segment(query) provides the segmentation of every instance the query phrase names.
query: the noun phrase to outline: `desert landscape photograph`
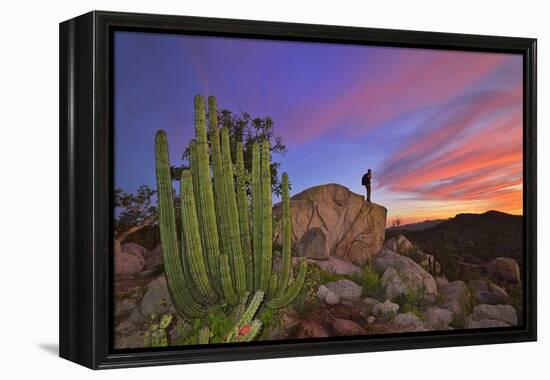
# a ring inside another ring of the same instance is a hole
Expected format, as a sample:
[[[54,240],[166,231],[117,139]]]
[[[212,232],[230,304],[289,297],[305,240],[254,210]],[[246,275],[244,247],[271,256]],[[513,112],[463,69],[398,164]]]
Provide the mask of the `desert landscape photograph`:
[[[394,334],[512,328],[523,325],[524,229],[523,204],[523,64],[522,55],[478,52],[116,31],[114,38],[114,165],[112,341],[114,349],[131,349]]]

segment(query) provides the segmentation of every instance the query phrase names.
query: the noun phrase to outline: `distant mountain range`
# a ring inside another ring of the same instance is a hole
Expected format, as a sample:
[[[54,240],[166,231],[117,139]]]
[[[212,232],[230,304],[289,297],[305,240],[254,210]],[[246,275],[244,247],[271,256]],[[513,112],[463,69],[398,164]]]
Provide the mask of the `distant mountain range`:
[[[449,219],[436,219],[434,220],[427,220],[422,222],[412,223],[404,225],[397,226],[393,226],[386,228],[386,232],[390,232],[391,233],[399,231],[418,231],[428,229],[436,226]]]
[[[399,230],[387,230],[387,236],[403,235],[426,253],[435,254],[444,267],[453,268],[461,272],[472,270],[484,271],[487,263],[497,257],[510,257],[516,260],[521,264],[523,260],[523,217],[496,211],[488,211],[481,214],[459,214],[452,218],[443,221],[429,221],[415,224],[420,226],[413,225],[413,229],[406,228]],[[428,228],[422,228],[431,222],[435,224]]]

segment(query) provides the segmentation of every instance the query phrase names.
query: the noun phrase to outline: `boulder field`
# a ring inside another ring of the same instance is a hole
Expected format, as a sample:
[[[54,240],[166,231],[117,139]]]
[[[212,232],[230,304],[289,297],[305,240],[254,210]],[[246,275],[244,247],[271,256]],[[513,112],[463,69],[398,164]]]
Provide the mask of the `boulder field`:
[[[387,211],[383,206],[365,202],[364,198],[341,185],[329,184],[308,189],[291,198],[292,256],[307,257],[309,265],[307,281],[300,294],[292,304],[269,317],[273,321],[264,326],[259,340],[321,337],[442,330],[505,327],[521,324],[521,272],[518,263],[510,257],[498,257],[487,264],[484,274],[474,278],[445,278],[445,266],[437,260],[438,256],[420,250],[418,246],[400,234],[385,241],[385,230]],[[161,245],[150,251],[134,243],[123,244],[120,253],[115,259],[114,343],[116,348],[132,348],[143,347],[145,334],[151,326],[153,316],[170,314],[174,320],[167,329],[169,342],[177,342],[192,326],[178,316],[171,302],[163,272]],[[276,204],[273,208],[275,249],[281,242],[281,204]],[[275,253],[274,267],[280,266],[280,254]],[[292,257],[292,265],[296,267],[299,257]]]

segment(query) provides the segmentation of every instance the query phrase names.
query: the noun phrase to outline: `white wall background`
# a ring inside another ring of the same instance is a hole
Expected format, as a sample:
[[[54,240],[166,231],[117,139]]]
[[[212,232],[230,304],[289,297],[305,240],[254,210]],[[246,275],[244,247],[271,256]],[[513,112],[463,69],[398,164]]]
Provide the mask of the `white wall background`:
[[[198,378],[287,379],[399,378],[492,379],[548,378],[550,374],[549,355],[549,281],[544,277],[550,270],[546,255],[550,246],[545,235],[549,227],[550,203],[543,198],[549,192],[550,150],[550,136],[547,128],[548,116],[545,107],[550,101],[550,25],[546,0],[446,1],[439,0],[319,1],[278,0],[266,1],[227,0],[193,1],[143,0],[19,1],[4,1],[1,23],[0,92],[2,96],[0,111],[0,201],[0,283],[0,377],[4,379],[31,378],[84,379],[93,377],[138,379],[165,378],[194,379]],[[539,119],[539,342],[535,343],[437,349],[180,366],[176,366],[94,372],[57,358],[58,314],[58,23],[93,9],[343,25],[434,31],[535,37],[539,39]]]

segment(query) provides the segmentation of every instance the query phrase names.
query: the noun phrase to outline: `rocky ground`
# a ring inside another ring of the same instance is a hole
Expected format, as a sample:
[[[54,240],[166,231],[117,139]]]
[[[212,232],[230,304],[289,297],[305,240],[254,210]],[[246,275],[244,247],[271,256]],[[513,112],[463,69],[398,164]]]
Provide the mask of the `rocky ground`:
[[[291,207],[293,226],[293,253],[307,258],[309,265],[305,284],[301,292],[291,305],[279,311],[260,310],[258,317],[264,322],[260,340],[326,337],[424,331],[515,326],[521,322],[521,304],[520,271],[518,263],[510,257],[499,257],[488,263],[484,271],[476,279],[448,281],[445,277],[445,268],[431,255],[422,251],[402,235],[384,241],[386,210],[381,206],[364,202],[362,197],[338,185],[327,185],[310,189],[292,198]],[[194,343],[188,337],[196,327],[189,324],[179,317],[171,303],[162,268],[162,258],[160,246],[150,251],[134,243],[122,245],[120,257],[115,257],[115,271],[114,340],[115,348],[135,348],[148,346],[153,331],[158,332],[161,317],[169,316],[161,333],[167,344],[176,345]],[[274,207],[275,244],[278,238],[276,221],[278,206]],[[275,269],[279,263],[275,252]]]
[[[460,280],[449,282],[442,276],[431,274],[425,267],[430,259],[415,252],[414,257],[417,261],[407,256],[413,245],[402,236],[386,241],[385,246],[369,265],[360,267],[344,259],[330,257],[322,260],[309,259],[308,279],[302,292],[292,305],[272,316],[266,325],[260,339],[287,339],[423,331],[514,326],[518,324],[521,311],[518,306],[517,291],[519,280],[519,267],[513,259],[499,257],[488,265],[488,277],[466,283]],[[153,268],[146,266],[132,276],[128,273],[117,281],[115,289],[115,348],[133,348],[146,346],[146,333],[161,315],[173,315],[173,322],[167,330],[167,339],[173,343],[184,340],[185,330],[190,327],[178,317],[171,303],[160,261],[152,260],[160,264]],[[136,252],[136,244],[123,246],[123,252]],[[157,252],[139,251],[151,259]]]
[[[499,258],[489,264],[489,278],[479,279],[466,283],[460,280],[449,282],[442,276],[433,275],[423,268],[426,258],[416,252],[419,263],[408,257],[406,249],[397,247],[398,253],[387,247],[395,247],[396,241],[412,246],[404,237],[386,241],[385,247],[374,259],[372,265],[361,268],[344,261],[334,258],[312,264],[342,278],[314,286],[316,299],[306,308],[299,304],[286,311],[281,324],[266,337],[272,339],[317,337],[442,330],[514,326],[518,324],[520,314],[517,290],[519,279],[519,266],[510,258]],[[511,291],[515,292],[514,297],[509,296]],[[325,274],[320,277],[331,277]]]

